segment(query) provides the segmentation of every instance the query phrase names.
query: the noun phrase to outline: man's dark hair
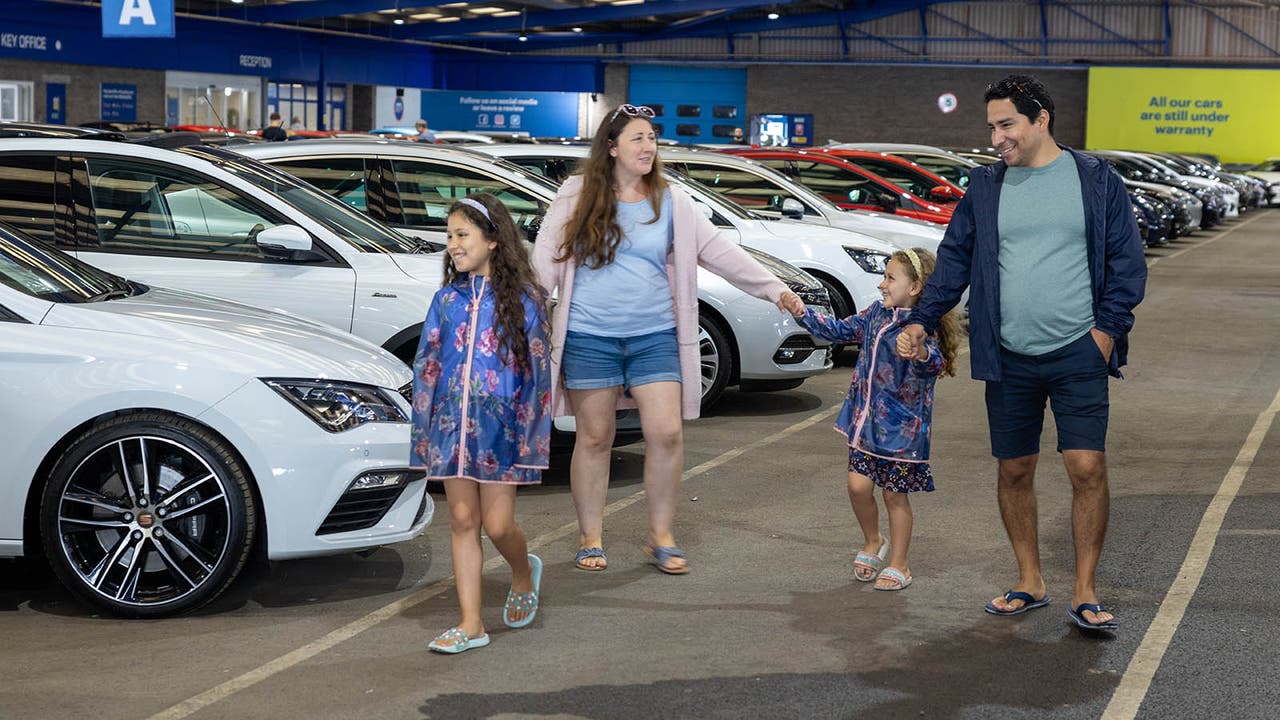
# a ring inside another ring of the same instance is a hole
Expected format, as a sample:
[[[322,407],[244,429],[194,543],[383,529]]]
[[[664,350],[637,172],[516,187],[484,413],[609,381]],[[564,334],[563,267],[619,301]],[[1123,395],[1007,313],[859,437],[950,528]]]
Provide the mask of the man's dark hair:
[[[1048,112],[1049,118],[1048,126],[1049,134],[1053,135],[1055,114],[1053,101],[1044,86],[1032,76],[1013,74],[1006,77],[998,82],[988,85],[984,97],[984,103],[999,99],[1010,99],[1019,113],[1024,115],[1034,122],[1042,109]]]
[[[278,112],[272,112],[269,117],[269,121],[277,121],[282,119]]]

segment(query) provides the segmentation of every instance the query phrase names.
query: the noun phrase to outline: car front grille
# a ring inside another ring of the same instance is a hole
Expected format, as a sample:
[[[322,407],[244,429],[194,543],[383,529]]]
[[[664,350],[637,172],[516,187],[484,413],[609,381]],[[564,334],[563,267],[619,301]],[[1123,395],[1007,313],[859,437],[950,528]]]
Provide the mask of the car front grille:
[[[395,486],[353,490],[349,490],[341,496],[317,531],[316,535],[332,534],[364,529],[377,525],[403,492],[408,483],[401,483]]]

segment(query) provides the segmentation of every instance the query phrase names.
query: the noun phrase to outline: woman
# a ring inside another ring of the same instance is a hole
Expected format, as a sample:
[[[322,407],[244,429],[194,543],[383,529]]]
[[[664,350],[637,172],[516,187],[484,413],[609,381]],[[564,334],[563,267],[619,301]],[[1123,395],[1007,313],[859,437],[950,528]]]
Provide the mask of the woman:
[[[576,415],[577,435],[570,471],[572,492],[580,526],[580,548],[574,563],[582,570],[601,571],[607,566],[601,535],[617,409],[637,406],[646,443],[644,480],[650,519],[649,555],[660,571],[683,575],[689,566],[673,535],[672,526],[683,463],[682,420],[698,417],[701,392],[698,352],[697,266],[702,265],[748,293],[777,304],[783,311],[803,310],[803,302],[731,240],[723,238],[686,192],[670,187],[663,176],[650,107],[621,104],[600,125],[580,172],[566,180],[547,214],[534,250],[534,267],[547,293],[559,292],[552,323],[552,383],[555,415]]]

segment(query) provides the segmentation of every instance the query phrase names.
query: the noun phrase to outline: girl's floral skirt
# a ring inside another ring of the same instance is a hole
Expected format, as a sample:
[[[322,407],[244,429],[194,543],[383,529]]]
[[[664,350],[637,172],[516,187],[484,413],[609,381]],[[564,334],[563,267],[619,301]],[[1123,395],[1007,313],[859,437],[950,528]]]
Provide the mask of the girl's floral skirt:
[[[871,479],[875,485],[885,490],[899,493],[932,492],[935,488],[929,463],[906,462],[881,458],[869,455],[857,449],[850,448],[849,470],[863,475]]]

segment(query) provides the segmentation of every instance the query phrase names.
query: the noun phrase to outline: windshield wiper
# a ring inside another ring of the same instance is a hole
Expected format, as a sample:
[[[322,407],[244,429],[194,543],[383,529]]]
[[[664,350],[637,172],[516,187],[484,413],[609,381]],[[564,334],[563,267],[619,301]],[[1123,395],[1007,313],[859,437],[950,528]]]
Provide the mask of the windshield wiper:
[[[85,302],[97,302],[129,297],[133,295],[132,289],[128,288],[115,288],[89,297]]]
[[[437,243],[420,238],[414,238],[413,254],[424,254],[442,251],[445,247]]]

